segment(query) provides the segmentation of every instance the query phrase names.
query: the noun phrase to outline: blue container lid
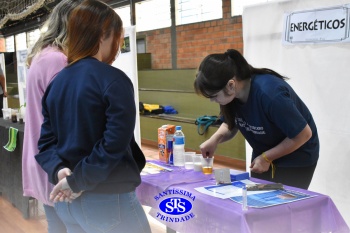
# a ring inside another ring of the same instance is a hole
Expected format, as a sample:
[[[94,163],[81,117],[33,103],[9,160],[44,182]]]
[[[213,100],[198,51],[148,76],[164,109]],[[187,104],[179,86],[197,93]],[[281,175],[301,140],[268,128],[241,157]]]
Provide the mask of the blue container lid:
[[[174,129],[178,130],[182,130],[182,127],[180,126],[176,126],[176,128]]]

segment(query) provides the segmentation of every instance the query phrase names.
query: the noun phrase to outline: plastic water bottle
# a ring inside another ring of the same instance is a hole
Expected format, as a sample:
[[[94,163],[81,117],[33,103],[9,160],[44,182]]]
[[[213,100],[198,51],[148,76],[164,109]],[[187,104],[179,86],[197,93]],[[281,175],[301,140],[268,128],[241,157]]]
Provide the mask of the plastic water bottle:
[[[185,143],[185,136],[183,132],[182,131],[182,127],[180,126],[176,126],[176,130],[173,137],[173,160],[174,166],[184,166],[184,161]]]

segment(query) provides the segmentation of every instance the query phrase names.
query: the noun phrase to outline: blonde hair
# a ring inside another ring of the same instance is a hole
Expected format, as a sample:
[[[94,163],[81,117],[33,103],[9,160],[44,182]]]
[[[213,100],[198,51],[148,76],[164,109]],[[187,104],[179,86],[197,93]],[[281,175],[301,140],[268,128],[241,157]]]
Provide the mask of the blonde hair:
[[[83,0],[64,0],[60,2],[60,3],[56,5],[49,17],[45,22],[43,27],[47,28],[47,31],[44,32],[43,31],[38,40],[34,45],[27,57],[26,63],[28,67],[30,66],[33,58],[45,48],[48,46],[52,46],[56,47],[63,52],[65,49],[65,45],[67,37],[67,29],[69,16],[73,9],[83,2]]]

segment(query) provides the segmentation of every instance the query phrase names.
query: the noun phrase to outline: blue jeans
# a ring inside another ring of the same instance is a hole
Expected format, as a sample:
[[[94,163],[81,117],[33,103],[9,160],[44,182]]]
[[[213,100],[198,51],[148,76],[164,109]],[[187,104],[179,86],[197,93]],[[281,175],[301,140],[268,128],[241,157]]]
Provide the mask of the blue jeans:
[[[48,224],[48,233],[64,233],[66,232],[66,228],[64,224],[61,220],[57,214],[55,209],[54,208],[54,207],[47,205],[43,205],[44,207],[46,217]]]
[[[119,194],[103,194],[87,192],[83,192],[83,194],[71,203],[61,202],[56,203],[55,206],[57,213],[66,226],[68,233],[114,233],[118,232],[123,233],[129,232],[136,233],[151,233],[150,227],[145,213],[134,192]]]

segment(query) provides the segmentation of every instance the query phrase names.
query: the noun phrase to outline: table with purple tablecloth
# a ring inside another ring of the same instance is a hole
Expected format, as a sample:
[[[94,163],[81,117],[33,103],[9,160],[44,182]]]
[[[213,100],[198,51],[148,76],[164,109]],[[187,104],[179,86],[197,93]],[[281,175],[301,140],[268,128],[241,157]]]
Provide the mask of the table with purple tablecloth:
[[[342,233],[350,233],[349,228],[330,197],[310,191],[287,186],[284,187],[287,189],[311,195],[314,196],[304,200],[263,208],[249,208],[244,212],[241,205],[229,199],[220,199],[196,191],[195,188],[212,185],[215,185],[215,180],[213,175],[204,175],[203,173],[176,167],[172,172],[162,172],[158,174],[148,175],[142,176],[142,182],[136,191],[138,197],[142,205],[151,206],[149,214],[169,228],[182,233],[195,233],[199,232],[222,233],[292,233],[296,232],[301,233],[319,233],[323,232]],[[163,200],[171,200],[170,198],[178,198],[187,199],[186,204],[191,203],[191,210],[184,214],[173,215],[165,212],[161,205],[165,206]],[[252,181],[259,183],[267,183],[264,181],[251,178]]]

